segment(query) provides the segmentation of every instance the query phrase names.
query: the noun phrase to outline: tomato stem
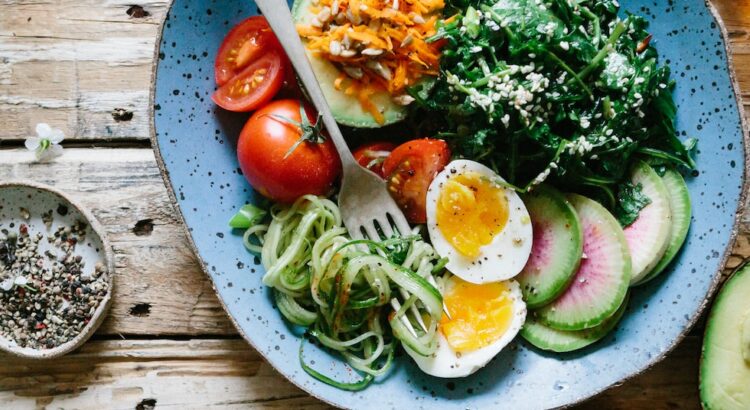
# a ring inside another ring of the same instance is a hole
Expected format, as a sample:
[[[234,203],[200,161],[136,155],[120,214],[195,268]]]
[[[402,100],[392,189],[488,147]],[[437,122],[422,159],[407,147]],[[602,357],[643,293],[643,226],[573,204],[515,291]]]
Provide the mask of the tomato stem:
[[[285,154],[284,159],[290,156],[298,146],[304,142],[307,142],[321,144],[325,142],[325,137],[322,132],[322,116],[318,114],[315,125],[311,124],[308,118],[304,107],[304,103],[300,102],[300,113],[301,121],[296,121],[285,116],[274,114],[269,114],[269,116],[283,123],[292,125],[298,128],[300,133],[300,137],[290,148]]]

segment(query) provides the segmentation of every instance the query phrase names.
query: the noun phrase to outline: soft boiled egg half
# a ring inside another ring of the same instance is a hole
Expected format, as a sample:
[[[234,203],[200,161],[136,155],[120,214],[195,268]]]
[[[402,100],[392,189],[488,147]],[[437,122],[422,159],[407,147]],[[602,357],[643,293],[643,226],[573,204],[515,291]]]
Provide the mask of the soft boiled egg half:
[[[426,207],[428,230],[431,241],[438,254],[449,259],[447,269],[465,281],[478,284],[502,281],[515,277],[526,266],[532,247],[532,226],[527,209],[516,192],[503,186],[504,180],[487,167],[476,162],[465,160],[456,160],[447,165],[435,178],[428,189]]]
[[[445,378],[455,378],[467,376],[482,368],[513,340],[522,327],[526,317],[526,308],[519,285],[514,281],[497,282],[485,284],[475,284],[467,282],[456,276],[451,275],[439,283],[443,297],[445,310],[438,326],[437,347],[435,352],[426,356],[419,355],[404,344],[405,349],[422,371],[433,376]]]

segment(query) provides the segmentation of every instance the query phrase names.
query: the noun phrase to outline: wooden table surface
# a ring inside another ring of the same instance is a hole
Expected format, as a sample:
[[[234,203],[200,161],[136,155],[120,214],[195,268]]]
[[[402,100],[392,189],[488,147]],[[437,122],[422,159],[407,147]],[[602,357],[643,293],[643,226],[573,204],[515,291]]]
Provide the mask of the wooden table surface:
[[[304,408],[327,407],[286,381],[237,335],[217,300],[207,276],[200,270],[169,200],[149,143],[149,93],[155,39],[169,1],[149,0],[132,9],[132,0],[0,0],[0,179],[26,178],[56,186],[80,199],[104,225],[116,253],[116,290],[110,315],[94,337],[78,352],[50,362],[33,362],[0,355],[0,408],[126,409],[227,407]],[[697,386],[702,324],[662,363],[638,377],[578,407],[585,409],[610,408],[686,409],[699,408]],[[750,93],[750,0],[713,0],[727,24],[740,86],[746,101]],[[65,130],[65,154],[52,164],[36,164],[22,145],[40,121]],[[728,270],[750,255],[750,212],[744,218]],[[123,109],[132,114],[131,120],[113,115],[113,109]]]

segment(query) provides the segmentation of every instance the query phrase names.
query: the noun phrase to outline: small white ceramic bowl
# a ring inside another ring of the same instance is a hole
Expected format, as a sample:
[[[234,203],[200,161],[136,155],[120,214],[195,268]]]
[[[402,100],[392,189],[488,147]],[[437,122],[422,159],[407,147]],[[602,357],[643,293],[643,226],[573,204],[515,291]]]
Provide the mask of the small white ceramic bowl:
[[[106,278],[109,284],[109,290],[88,323],[77,336],[65,343],[50,349],[37,349],[19,346],[15,341],[0,337],[0,349],[17,356],[33,359],[49,359],[59,357],[73,351],[87,341],[103,321],[110,306],[114,283],[114,255],[101,226],[91,213],[63,193],[49,186],[29,181],[12,181],[8,182],[0,182],[0,230],[17,231],[20,223],[28,225],[30,235],[39,232],[44,234],[51,233],[60,226],[70,226],[78,220],[87,222],[85,241],[76,245],[75,255],[82,256],[86,269],[93,269],[97,263],[102,263],[107,267]],[[53,222],[49,231],[42,219],[42,213],[53,211]],[[40,253],[49,247],[44,238],[39,244]],[[30,218],[24,219],[21,208],[28,210]]]

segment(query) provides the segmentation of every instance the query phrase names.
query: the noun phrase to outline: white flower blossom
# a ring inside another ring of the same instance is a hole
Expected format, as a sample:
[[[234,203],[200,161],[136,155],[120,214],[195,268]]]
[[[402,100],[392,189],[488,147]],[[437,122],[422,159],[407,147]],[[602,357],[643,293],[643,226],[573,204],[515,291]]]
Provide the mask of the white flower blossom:
[[[0,290],[5,291],[5,292],[9,291],[15,286],[14,282],[14,278],[8,278],[0,282]]]
[[[28,283],[28,279],[25,277],[20,275],[18,276],[10,276],[5,278],[0,284],[0,290],[7,292],[11,290],[17,286],[21,287],[25,287]]]
[[[46,162],[62,155],[63,151],[63,147],[59,144],[64,140],[64,135],[61,130],[51,128],[47,123],[41,123],[36,126],[37,137],[30,137],[25,140],[25,145],[28,150],[34,152],[37,160],[41,162]]]

